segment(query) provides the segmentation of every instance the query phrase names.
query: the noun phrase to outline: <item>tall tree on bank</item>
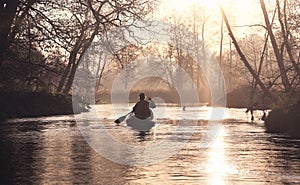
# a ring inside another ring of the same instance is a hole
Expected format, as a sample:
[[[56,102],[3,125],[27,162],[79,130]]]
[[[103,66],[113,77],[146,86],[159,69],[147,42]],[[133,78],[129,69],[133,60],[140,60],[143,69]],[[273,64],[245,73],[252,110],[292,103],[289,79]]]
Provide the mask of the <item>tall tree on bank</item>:
[[[80,31],[80,35],[77,39],[70,53],[69,57],[69,61],[61,80],[57,91],[60,92],[62,89],[65,83],[67,75],[69,75],[66,84],[64,88],[63,93],[67,94],[70,91],[76,71],[79,65],[80,61],[83,56],[85,52],[92,43],[93,40],[100,30],[100,21],[98,15],[101,10],[102,6],[101,6],[95,10],[92,5],[90,0],[88,0],[86,5],[91,12],[92,12],[92,17],[91,15],[90,19],[94,19],[96,20],[93,25],[92,25],[90,30],[87,29],[88,26],[90,21],[88,17],[84,17],[85,21],[82,26]]]
[[[291,86],[288,78],[287,75],[285,67],[283,60],[283,57],[279,50],[271,25],[269,19],[265,5],[264,0],[260,0],[260,2],[264,17],[266,25],[267,30],[271,41],[276,58],[280,72],[282,82],[285,88],[286,93],[287,92],[290,90]]]

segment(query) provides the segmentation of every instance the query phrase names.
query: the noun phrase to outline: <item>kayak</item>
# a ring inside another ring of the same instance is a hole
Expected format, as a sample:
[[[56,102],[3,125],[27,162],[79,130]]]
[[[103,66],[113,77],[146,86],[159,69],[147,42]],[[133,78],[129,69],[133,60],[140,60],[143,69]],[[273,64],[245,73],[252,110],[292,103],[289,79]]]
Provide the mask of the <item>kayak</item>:
[[[137,118],[133,115],[134,116],[130,116],[126,121],[127,126],[131,127],[133,130],[140,131],[148,131],[152,129],[155,125],[155,122],[150,118],[145,119],[141,119]]]

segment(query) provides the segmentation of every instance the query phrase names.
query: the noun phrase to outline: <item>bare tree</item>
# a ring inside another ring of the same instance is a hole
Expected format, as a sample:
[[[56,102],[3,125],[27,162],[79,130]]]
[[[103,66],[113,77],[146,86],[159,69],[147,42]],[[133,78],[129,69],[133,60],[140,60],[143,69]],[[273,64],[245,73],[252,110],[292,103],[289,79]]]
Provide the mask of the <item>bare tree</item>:
[[[259,77],[248,61],[247,59],[240,48],[238,43],[232,31],[228,20],[222,7],[221,5],[220,7],[221,13],[227,28],[230,36],[237,51],[240,57],[244,64],[258,84],[264,92],[266,94],[273,100],[277,99],[270,93],[268,88],[266,88],[264,84]]]
[[[283,84],[285,88],[285,90],[287,93],[290,89],[291,88],[289,80],[287,76],[287,75],[285,67],[283,60],[283,57],[279,50],[271,25],[269,19],[265,5],[264,0],[260,0],[260,2],[264,17],[266,25],[266,27],[268,31],[273,48],[275,54],[279,69],[280,69],[281,79]]]
[[[114,27],[129,25],[133,25],[136,20],[142,20],[152,9],[151,3],[147,0],[134,1],[134,0],[129,1],[122,3],[115,1],[97,1],[88,0],[82,5],[86,6],[87,10],[91,12],[93,16],[87,21],[93,21],[93,25],[89,34],[86,34],[85,29],[81,29],[81,36],[77,40],[72,51],[71,51],[69,59],[69,63],[72,65],[68,80],[63,91],[65,93],[69,92],[73,81],[76,69],[79,65],[80,59],[83,54],[91,44],[94,39],[99,33],[102,34]],[[67,73],[68,69],[64,72]]]
[[[285,46],[288,55],[290,60],[298,76],[300,76],[300,70],[298,65],[293,54],[292,48],[289,40],[292,38],[291,31],[290,32],[287,18],[288,17],[286,9],[287,9],[287,0],[284,0],[283,3],[283,11],[282,13],[281,8],[279,0],[276,0],[276,3],[278,11],[278,19],[281,27],[281,31],[283,39],[281,53],[282,54]]]

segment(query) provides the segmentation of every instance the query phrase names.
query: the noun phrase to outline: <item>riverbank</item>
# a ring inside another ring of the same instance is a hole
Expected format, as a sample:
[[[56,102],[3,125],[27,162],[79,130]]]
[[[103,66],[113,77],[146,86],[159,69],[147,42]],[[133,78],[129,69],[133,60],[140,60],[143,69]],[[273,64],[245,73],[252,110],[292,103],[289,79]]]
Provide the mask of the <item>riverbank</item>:
[[[37,92],[10,92],[8,93],[0,93],[0,123],[10,118],[31,117],[43,116],[60,115],[78,113],[83,112],[88,110],[82,107],[76,101],[73,108],[72,97],[71,95],[66,95],[57,93]]]
[[[297,102],[297,103],[288,107],[286,107],[276,108],[272,110],[265,121],[265,125],[267,130],[267,132],[274,133],[286,133],[293,138],[300,138],[300,101]]]
[[[250,89],[246,87],[244,88],[237,89],[227,94],[226,95],[227,99],[226,100],[226,107],[231,108],[245,108],[249,107],[249,100],[251,95],[250,94]],[[255,110],[265,110],[270,109],[273,102],[271,102],[269,98],[262,98],[263,96],[263,92],[259,91],[254,95],[253,99],[254,100],[250,102],[253,103],[253,107],[251,107]]]

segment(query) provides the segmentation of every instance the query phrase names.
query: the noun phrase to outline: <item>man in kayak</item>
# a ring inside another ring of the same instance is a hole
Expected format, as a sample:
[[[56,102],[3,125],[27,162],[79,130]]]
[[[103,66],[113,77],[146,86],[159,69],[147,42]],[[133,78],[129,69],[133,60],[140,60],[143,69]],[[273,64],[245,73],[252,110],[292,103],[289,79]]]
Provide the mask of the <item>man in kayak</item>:
[[[153,114],[150,108],[155,108],[156,106],[154,102],[152,101],[150,97],[148,97],[148,100],[145,100],[145,96],[146,97],[144,93],[140,93],[139,96],[140,101],[136,103],[134,107],[133,108],[132,113],[134,113],[136,118],[142,119],[146,119],[150,117],[152,120],[153,118]]]

